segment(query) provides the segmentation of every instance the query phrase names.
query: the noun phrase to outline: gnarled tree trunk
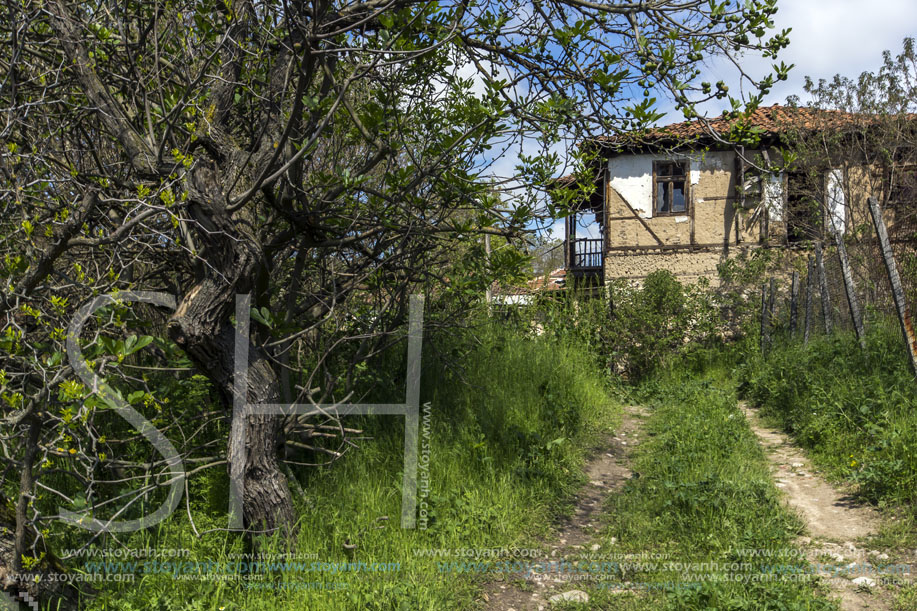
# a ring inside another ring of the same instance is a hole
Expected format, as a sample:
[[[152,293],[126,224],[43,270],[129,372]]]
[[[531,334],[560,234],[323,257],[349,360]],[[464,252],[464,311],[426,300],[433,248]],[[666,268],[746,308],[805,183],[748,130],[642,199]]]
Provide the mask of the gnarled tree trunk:
[[[254,286],[257,274],[267,272],[261,265],[263,258],[255,241],[240,232],[226,212],[216,172],[203,168],[192,173],[189,192],[202,249],[201,254],[204,264],[199,266],[201,278],[182,298],[168,325],[170,336],[219,389],[227,406],[233,405],[235,329],[231,322],[237,294],[247,292]],[[230,444],[228,458],[230,466],[245,460],[243,471],[243,522],[246,528],[259,531],[289,528],[293,525],[292,500],[286,478],[279,468],[278,451],[282,444],[283,416],[255,415],[247,417],[245,451]],[[250,345],[248,383],[244,393],[248,403],[279,403],[281,398],[279,378],[259,348]]]

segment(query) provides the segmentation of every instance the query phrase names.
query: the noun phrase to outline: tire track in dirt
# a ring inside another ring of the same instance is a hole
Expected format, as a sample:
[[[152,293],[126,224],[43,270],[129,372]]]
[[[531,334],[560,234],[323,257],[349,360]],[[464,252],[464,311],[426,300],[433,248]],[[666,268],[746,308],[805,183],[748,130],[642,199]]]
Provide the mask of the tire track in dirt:
[[[490,584],[483,598],[484,608],[490,611],[537,611],[550,609],[552,596],[563,594],[570,600],[586,602],[589,596],[577,588],[577,583],[569,578],[576,574],[556,569],[565,562],[572,564],[599,550],[598,544],[591,544],[600,527],[599,520],[605,499],[622,488],[631,475],[629,464],[630,453],[642,437],[643,421],[647,414],[641,406],[623,407],[622,419],[615,434],[604,437],[596,446],[584,469],[588,482],[575,497],[573,514],[559,520],[554,539],[546,545],[550,556],[543,561],[556,568],[540,573],[509,575],[506,580]]]
[[[856,501],[848,492],[836,489],[819,476],[802,450],[792,443],[786,434],[763,424],[758,416],[757,410],[744,403],[739,404],[771,464],[776,484],[785,494],[786,503],[805,521],[810,537],[803,537],[797,540],[811,563],[849,569],[848,575],[825,579],[830,591],[839,598],[842,611],[880,610],[893,608],[888,593],[879,588],[877,575],[870,573],[876,565],[881,566],[888,556],[878,552],[861,549],[869,537],[878,534],[881,521],[879,514],[872,508]]]

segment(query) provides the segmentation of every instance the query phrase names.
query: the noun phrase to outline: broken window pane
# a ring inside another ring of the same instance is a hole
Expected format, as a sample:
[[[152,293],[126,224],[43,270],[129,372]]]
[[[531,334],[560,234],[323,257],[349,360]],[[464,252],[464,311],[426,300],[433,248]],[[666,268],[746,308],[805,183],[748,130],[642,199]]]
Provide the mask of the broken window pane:
[[[673,183],[673,187],[672,191],[673,193],[671,209],[672,212],[684,212],[686,208],[684,189],[684,183]]]
[[[654,170],[655,198],[655,209],[657,214],[685,213],[687,209],[687,172],[688,164],[684,162],[656,161],[653,166]]]
[[[657,212],[669,212],[667,192],[667,182],[659,182],[656,189],[657,195],[657,203],[656,208]]]

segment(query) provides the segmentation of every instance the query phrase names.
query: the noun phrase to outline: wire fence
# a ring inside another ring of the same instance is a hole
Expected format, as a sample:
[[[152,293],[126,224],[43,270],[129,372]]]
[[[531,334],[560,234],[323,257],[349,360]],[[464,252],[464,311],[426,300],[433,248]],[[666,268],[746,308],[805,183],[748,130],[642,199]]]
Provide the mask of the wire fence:
[[[899,300],[908,305],[917,304],[917,232],[911,223],[894,223],[894,216],[880,213],[879,217],[887,235],[883,236],[876,220],[853,227],[840,241],[833,234],[823,243],[816,242],[814,250],[794,261],[794,271],[768,277],[760,288],[761,344],[765,351],[774,337],[780,335],[803,341],[816,335],[841,331],[856,332],[861,338],[863,329],[880,321],[898,318],[907,347],[914,344],[914,336],[907,313],[902,316],[897,303],[889,269],[890,264],[900,280]]]

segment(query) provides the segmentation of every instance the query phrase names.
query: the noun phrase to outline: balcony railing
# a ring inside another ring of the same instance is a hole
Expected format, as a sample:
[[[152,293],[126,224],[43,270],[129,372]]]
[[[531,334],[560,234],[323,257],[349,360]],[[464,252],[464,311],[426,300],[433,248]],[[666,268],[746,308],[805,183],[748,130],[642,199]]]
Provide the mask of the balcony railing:
[[[568,246],[569,250],[568,255],[569,266],[571,270],[600,270],[603,266],[603,239],[583,238],[579,238],[569,242]]]

